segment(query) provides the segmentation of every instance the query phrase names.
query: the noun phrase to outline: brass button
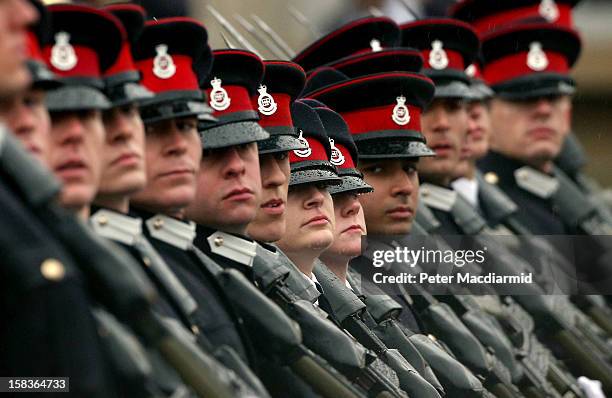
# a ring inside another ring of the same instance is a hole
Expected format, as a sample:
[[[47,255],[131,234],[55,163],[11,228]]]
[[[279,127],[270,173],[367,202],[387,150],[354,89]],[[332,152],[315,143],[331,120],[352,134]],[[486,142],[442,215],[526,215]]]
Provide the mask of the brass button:
[[[430,334],[428,334],[427,337],[431,340],[435,342],[437,341],[437,339],[434,335]]]
[[[65,268],[61,262],[55,259],[47,259],[42,262],[40,269],[43,276],[48,280],[55,281],[59,281],[63,279],[65,275]]]
[[[148,267],[152,266],[151,265],[151,261],[149,257],[146,256],[142,258],[143,263]]]
[[[102,215],[97,218],[98,225],[99,224],[101,226],[106,226],[108,223],[108,218],[106,216]]]
[[[164,223],[162,219],[160,218],[156,218],[153,224],[154,229],[156,229],[158,230],[162,228]]]
[[[200,333],[200,331],[198,327],[199,326],[193,325],[191,327],[192,332],[196,335],[199,335]]]
[[[214,242],[215,246],[219,247],[223,245],[224,242],[223,237],[219,236],[217,236],[216,238],[215,236]]]
[[[484,180],[488,183],[494,185],[498,184],[499,180],[499,176],[495,173],[493,172],[489,172],[484,175]]]

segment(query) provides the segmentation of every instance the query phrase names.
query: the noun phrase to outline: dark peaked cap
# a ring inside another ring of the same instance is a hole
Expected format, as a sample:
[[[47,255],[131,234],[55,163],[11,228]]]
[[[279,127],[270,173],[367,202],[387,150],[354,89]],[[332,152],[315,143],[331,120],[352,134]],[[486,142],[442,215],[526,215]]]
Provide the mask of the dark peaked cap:
[[[373,191],[372,187],[364,181],[362,173],[356,168],[358,163],[358,152],[347,125],[340,115],[336,112],[328,108],[322,103],[316,100],[306,98],[301,101],[314,108],[318,115],[323,125],[330,140],[330,144],[332,151],[330,162],[337,167],[337,171],[342,180],[342,184],[329,187],[329,191],[333,195],[341,193],[368,193]]]
[[[567,28],[573,28],[572,8],[581,0],[554,0],[550,1],[536,0],[515,0],[509,1],[487,0],[464,0],[452,6],[449,10],[449,16],[470,23],[481,35],[518,21],[532,20],[536,18],[543,18],[547,22]]]
[[[484,78],[498,95],[508,98],[525,98],[552,95],[572,94],[574,90],[574,81],[569,75],[570,69],[576,61],[580,53],[581,45],[580,37],[574,30],[549,23],[524,23],[512,25],[497,30],[483,37],[482,53],[484,58]]]
[[[47,108],[52,112],[81,110],[86,109],[107,109],[111,104],[101,91],[104,87],[102,73],[114,63],[120,52],[122,44],[126,37],[121,22],[110,13],[92,7],[70,4],[58,4],[47,7],[53,22],[51,30],[51,43],[47,43],[43,49],[43,53],[48,66],[63,84],[60,88],[49,92],[47,96]]]
[[[422,53],[424,60],[423,72],[436,83],[436,97],[469,97],[471,93],[466,86],[470,81],[464,70],[477,58],[480,45],[479,38],[471,26],[461,21],[441,18],[442,19],[429,19],[419,20],[401,25],[402,35],[402,45],[419,49]]]
[[[341,180],[337,173],[335,166],[330,162],[331,154],[331,148],[329,140],[324,127],[316,111],[308,105],[298,100],[292,104],[291,112],[294,123],[300,134],[300,140],[306,143],[307,147],[301,150],[294,150],[290,152],[291,175],[289,185],[292,186],[304,184],[321,183],[328,185],[337,185],[341,183]]]
[[[401,34],[397,25],[393,20],[387,17],[365,17],[351,22],[333,31],[314,42],[296,56],[293,61],[299,64],[307,71],[311,70],[342,58],[361,53],[371,52],[375,50],[396,47],[399,43]]]
[[[202,87],[207,92],[208,104],[214,110],[213,114],[217,121],[210,123],[204,123],[200,128],[204,149],[214,149],[261,141],[269,138],[269,134],[257,123],[259,116],[252,103],[251,98],[256,94],[264,73],[264,63],[257,55],[245,50],[228,49],[213,51],[214,60],[212,70]]]
[[[312,98],[319,100],[341,115],[347,124],[359,151],[360,158],[387,158],[433,156],[433,151],[426,146],[424,137],[421,133],[420,117],[423,110],[433,99],[434,87],[433,82],[424,75],[399,72],[390,72],[341,81],[307,94]]]
[[[302,148],[303,144],[298,140],[298,136],[291,117],[291,104],[302,92],[305,84],[306,76],[304,71],[299,65],[289,61],[264,61],[265,71],[262,83],[258,89],[258,93],[252,97],[253,107],[259,111],[259,124],[270,134],[270,138],[262,141],[258,141],[259,154],[279,152]]]
[[[210,110],[204,105],[204,96],[200,88],[200,83],[207,75],[210,69],[212,61],[211,50],[207,43],[207,31],[199,22],[190,18],[176,17],[145,22],[145,27],[137,42],[132,48],[137,67],[142,75],[141,84],[154,93],[154,97],[146,101],[141,108],[141,115],[145,124],[179,117],[194,116],[200,117],[210,115]]]

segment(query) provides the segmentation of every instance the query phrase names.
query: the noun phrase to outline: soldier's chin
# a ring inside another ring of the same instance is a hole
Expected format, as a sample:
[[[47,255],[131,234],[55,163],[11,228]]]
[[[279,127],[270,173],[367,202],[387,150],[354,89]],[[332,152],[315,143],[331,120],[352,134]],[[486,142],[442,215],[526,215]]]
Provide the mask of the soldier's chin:
[[[17,67],[12,73],[3,73],[0,70],[0,98],[7,98],[24,91],[31,85],[31,76],[25,65]]]
[[[552,160],[556,158],[559,154],[561,150],[561,145],[555,142],[549,141],[540,141],[531,144],[531,149],[529,152],[530,156],[529,157],[534,160]]]
[[[96,192],[95,187],[85,184],[69,184],[64,185],[61,192],[60,201],[61,206],[67,209],[73,209],[77,210],[89,205],[93,202]]]

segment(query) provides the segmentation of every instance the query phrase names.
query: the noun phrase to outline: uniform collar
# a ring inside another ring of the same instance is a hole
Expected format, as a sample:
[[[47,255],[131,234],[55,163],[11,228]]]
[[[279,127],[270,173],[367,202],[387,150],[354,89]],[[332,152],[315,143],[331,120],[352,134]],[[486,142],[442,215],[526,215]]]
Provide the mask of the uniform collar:
[[[457,192],[461,195],[472,205],[477,208],[479,207],[479,201],[478,197],[479,187],[479,183],[476,178],[470,179],[463,177],[453,181],[451,184],[453,190]]]
[[[99,235],[105,238],[131,246],[135,243],[138,237],[142,235],[142,219],[123,214],[113,210],[101,208],[96,211],[90,217],[90,223],[94,231]]]
[[[154,238],[176,247],[182,250],[186,250],[192,246],[196,233],[196,223],[184,221],[161,214],[157,214],[147,219],[145,222],[150,235]]]
[[[257,254],[257,242],[249,238],[236,234],[232,234],[201,225],[197,225],[198,245],[202,251],[208,254],[212,254],[248,267],[252,267],[254,259]]]
[[[451,189],[427,183],[422,183],[419,190],[421,202],[422,202],[429,207],[445,212],[449,212],[452,208],[457,198],[457,193]]]

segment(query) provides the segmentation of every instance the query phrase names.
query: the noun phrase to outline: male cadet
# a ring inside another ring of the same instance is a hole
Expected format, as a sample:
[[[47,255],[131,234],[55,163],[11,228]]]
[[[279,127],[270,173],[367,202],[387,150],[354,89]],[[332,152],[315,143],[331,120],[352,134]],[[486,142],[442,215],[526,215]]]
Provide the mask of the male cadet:
[[[217,50],[213,52],[215,59],[209,80],[204,85],[217,122],[201,126],[203,153],[198,176],[198,187],[195,200],[186,210],[186,217],[198,224],[195,245],[223,266],[231,266],[242,271],[252,263],[257,244],[244,236],[247,226],[254,219],[261,204],[261,183],[257,142],[271,137],[257,122],[258,114],[250,100],[260,86],[264,71],[263,61],[254,54],[240,50]]]
[[[453,189],[463,195],[470,203],[476,207],[479,205],[478,197],[479,191],[478,187],[476,161],[485,156],[489,149],[489,142],[491,131],[491,123],[489,111],[489,101],[493,94],[492,90],[487,86],[482,77],[481,70],[481,66],[477,60],[466,69],[466,74],[471,78],[470,87],[472,91],[472,97],[468,102],[467,106],[468,118],[468,128],[465,141],[462,144],[459,163],[453,172],[454,180],[450,183]]]
[[[16,94],[8,98],[4,98],[0,106],[0,112],[5,123],[22,143],[28,152],[44,164],[49,143],[50,125],[50,118],[45,103],[46,91],[59,85],[55,77],[47,68],[40,44],[47,36],[51,26],[49,17],[45,7],[37,1],[32,2],[39,14],[39,21],[30,27],[27,38],[27,66],[31,76],[31,81],[27,90]]]
[[[128,213],[130,197],[146,186],[146,172],[144,160],[145,142],[144,126],[138,112],[138,105],[154,95],[139,84],[140,76],[132,58],[131,47],[145,26],[145,11],[137,5],[123,4],[109,6],[104,9],[119,17],[129,35],[124,41],[121,54],[116,63],[105,73],[106,93],[113,107],[103,113],[106,134],[105,145],[102,149],[102,178],[90,219],[93,229],[99,234],[125,247],[140,264],[162,293],[164,298],[157,310],[168,322],[173,324],[187,335],[198,328],[192,320],[192,313],[196,311],[197,304],[142,233],[142,219]],[[158,389],[158,393],[169,395],[176,394],[188,394],[183,383],[174,372],[153,353],[148,352],[153,370],[148,384]],[[216,363],[216,373],[202,374],[201,378],[212,377],[228,378],[228,371]],[[233,394],[237,396],[245,395],[244,381],[230,377],[234,383]],[[212,353],[210,342],[201,347],[207,352]],[[205,338],[198,335],[200,343]]]
[[[425,57],[425,68],[424,73],[432,79],[436,85],[434,99],[422,116],[422,128],[428,144],[435,152],[437,156],[423,159],[419,163],[419,178],[421,182],[420,194],[423,201],[428,201],[431,197],[429,193],[433,184],[440,187],[449,187],[452,172],[459,163],[462,145],[466,137],[468,126],[468,117],[465,100],[470,97],[469,79],[463,70],[475,60],[479,46],[479,40],[472,28],[463,22],[442,19],[438,20],[433,19],[413,22],[401,26],[404,45],[411,45],[420,49]],[[438,232],[451,234],[456,231],[444,230],[444,224]]]
[[[303,149],[304,145],[298,139],[298,135],[292,123],[290,107],[293,102],[302,91],[304,87],[306,77],[302,68],[297,64],[287,61],[264,61],[265,70],[262,83],[258,88],[258,93],[252,97],[253,106],[257,108],[259,115],[259,124],[270,134],[270,138],[257,143],[258,147],[261,182],[261,193],[260,204],[255,217],[249,224],[246,231],[247,235],[260,242],[274,242],[280,239],[285,231],[287,194],[290,174],[289,151],[296,149]]]
[[[76,264],[50,230],[36,217],[31,206],[32,197],[27,194],[29,171],[37,170],[39,166],[33,158],[25,163],[28,168],[21,170],[14,168],[25,165],[16,163],[14,158],[6,161],[12,147],[16,148],[22,157],[28,157],[5,129],[0,127],[0,202],[2,206],[2,230],[0,243],[3,259],[0,269],[0,311],[3,321],[0,327],[0,374],[6,377],[37,376],[41,377],[53,375],[71,377],[70,388],[73,394],[104,397],[115,394],[110,376],[107,371],[95,324],[90,311],[90,297],[84,287],[84,278],[76,270]],[[31,57],[38,46],[42,30],[35,28],[28,39],[28,26],[35,24],[38,17],[36,9],[31,2],[23,0],[0,3],[0,97],[3,103],[13,103],[15,96],[23,96],[31,82],[35,84],[42,74],[30,74],[26,65],[26,56]],[[52,184],[51,194],[47,191],[48,185],[39,180],[35,189],[39,200],[54,200],[58,185],[48,172],[44,175]],[[27,124],[13,119],[16,126]],[[20,115],[27,114],[24,108]],[[43,11],[39,3],[34,3]],[[0,119],[5,122],[4,115]]]
[[[104,127],[102,121],[101,110],[107,109],[110,105],[103,93],[102,71],[110,67],[117,57],[121,48],[122,31],[118,21],[108,14],[93,9],[70,5],[52,5],[49,9],[53,23],[52,35],[53,41],[44,47],[43,51],[51,71],[58,75],[63,85],[59,88],[49,92],[47,96],[47,104],[52,120],[48,166],[63,183],[61,205],[86,218],[89,213],[89,205],[95,196],[100,177],[101,160],[99,151],[104,139]]]
[[[358,150],[360,159],[359,170],[363,173],[365,182],[375,188],[372,193],[359,197],[364,210],[369,239],[369,246],[375,246],[378,239],[396,236],[400,237],[408,233],[411,229],[418,201],[418,178],[415,165],[420,156],[432,156],[433,152],[428,148],[420,131],[420,118],[422,110],[432,100],[434,89],[432,81],[421,75],[399,72],[389,72],[342,81],[327,86],[308,94],[312,98],[319,100],[338,112],[347,123]],[[415,337],[410,339],[435,370],[447,394],[460,394],[470,396],[482,396],[484,388],[479,380],[466,368],[430,341],[413,334],[423,328],[415,315],[412,300],[394,290],[390,293],[403,307],[399,319],[406,334]],[[376,286],[371,279],[374,271],[371,257],[361,256],[350,263],[351,267],[361,275],[361,289],[364,294],[380,294],[380,288],[387,290],[385,285]],[[452,367],[454,376],[449,378],[447,372]]]
[[[196,337],[200,332],[216,347],[227,346],[244,361],[251,359],[238,318],[216,280],[204,263],[210,260],[200,257],[201,253],[194,249],[192,242],[195,237],[195,225],[183,220],[184,209],[194,200],[196,192],[196,177],[202,152],[200,137],[197,130],[199,117],[210,115],[210,110],[204,103],[204,96],[198,85],[208,73],[212,59],[207,42],[207,33],[204,27],[196,21],[188,18],[148,21],[134,49],[136,64],[143,77],[142,84],[156,95],[141,105],[141,114],[146,130],[146,144],[145,155],[147,183],[144,189],[132,196],[131,205],[136,213],[145,220],[144,233],[192,296],[198,306],[195,311],[191,308],[190,321],[195,327],[191,328]]]

